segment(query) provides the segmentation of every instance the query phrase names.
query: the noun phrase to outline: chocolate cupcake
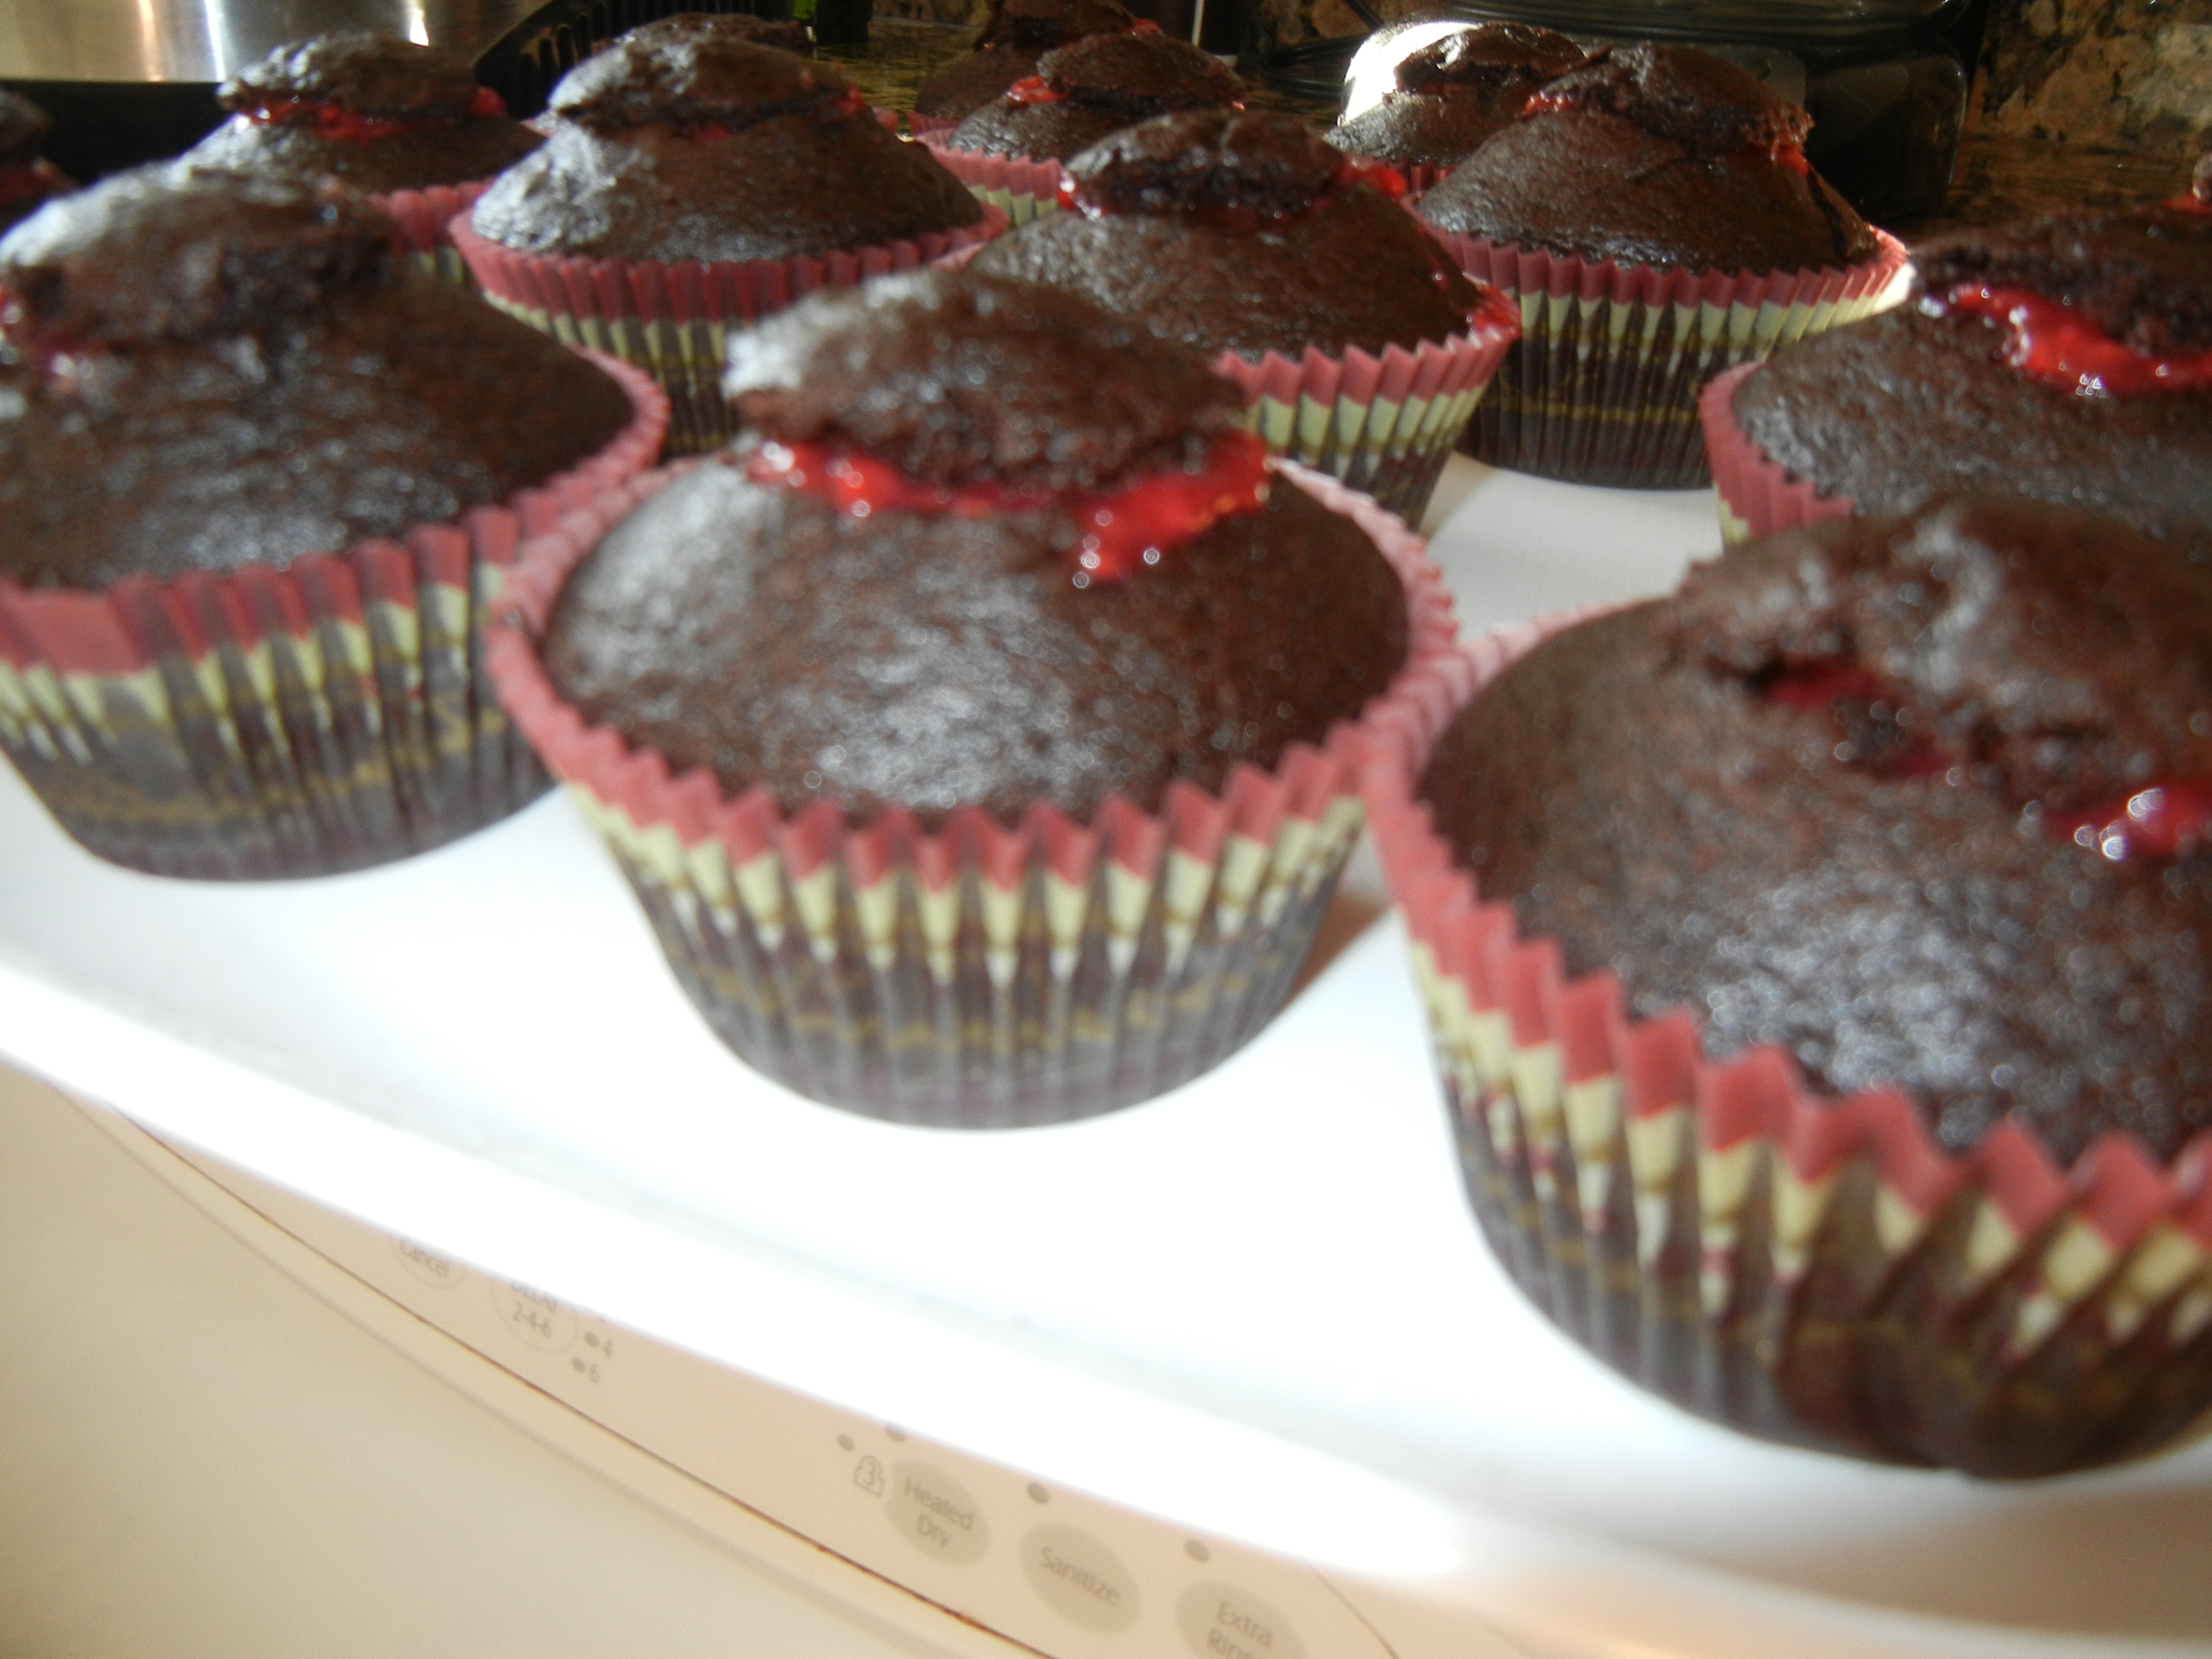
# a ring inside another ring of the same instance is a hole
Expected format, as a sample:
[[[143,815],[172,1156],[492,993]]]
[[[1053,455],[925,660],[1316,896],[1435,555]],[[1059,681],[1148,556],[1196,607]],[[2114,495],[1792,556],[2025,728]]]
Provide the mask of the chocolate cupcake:
[[[47,201],[74,188],[73,182],[39,153],[52,124],[44,112],[26,97],[0,88],[0,233],[33,213]]]
[[[1154,32],[1093,34],[1045,55],[1036,75],[968,115],[943,143],[944,149],[1043,159],[1066,159],[1124,128],[1154,117],[1196,110],[1226,110],[1240,106],[1243,85],[1230,70],[1197,46]]]
[[[684,15],[636,28],[565,76],[550,99],[555,129],[544,147],[500,178],[454,237],[493,302],[561,337],[609,351],[657,374],[673,399],[672,447],[702,449],[725,441],[734,428],[717,386],[728,332],[812,289],[922,264],[980,240],[1002,224],[920,147],[901,143],[867,110],[860,89],[825,66],[758,45],[720,17]]]
[[[2212,1403],[2212,1210],[2201,1191],[2212,1137],[2212,574],[2110,520],[2005,496],[1816,526],[1751,544],[1692,572],[1675,598],[1486,647],[1475,692],[1425,762],[1413,744],[1370,776],[1370,805],[1421,964],[1475,1209],[1502,1260],[1533,1298],[1607,1360],[1692,1409],[1771,1438],[2003,1477],[2049,1474],[2136,1455],[2168,1441]]]
[[[0,442],[0,742],[65,829],[100,856],[157,873],[256,878],[358,867],[434,845],[508,811],[543,784],[477,678],[472,621],[512,553],[519,511],[544,515],[607,489],[647,462],[659,441],[659,398],[633,376],[623,382],[393,258],[391,222],[365,198],[331,183],[174,166],[124,174],[52,205],[0,240],[12,365],[0,375],[11,409]]]
[[[368,32],[338,32],[281,46],[222,82],[216,96],[231,116],[183,158],[208,167],[312,178],[330,176],[374,195],[400,225],[404,244],[445,276],[466,279],[445,233],[447,222],[475,199],[489,179],[539,145],[539,135],[507,117],[499,94],[476,82],[472,64],[459,52]]]
[[[1853,511],[1887,515],[1950,491],[1993,489],[2091,508],[2212,562],[2212,216],[2164,208],[2133,212],[2072,212],[1932,240],[1916,251],[1917,302],[1782,350],[1767,366],[1718,379],[1706,395],[1705,416],[1725,530],[1736,537]]]
[[[909,125],[917,135],[947,129],[998,97],[1016,82],[1036,76],[1042,55],[1091,34],[1126,33],[1139,26],[1131,13],[1116,0],[993,0],[988,19],[974,42],[972,51],[922,82],[915,100]]]
[[[815,1098],[906,1121],[981,1127],[1077,1118],[1150,1097],[1212,1065],[1264,1024],[1285,993],[1350,842],[1348,744],[1389,708],[1407,665],[1437,656],[1449,634],[1417,545],[1395,521],[1326,485],[1272,476],[1229,388],[1197,356],[1067,295],[962,273],[926,273],[812,299],[738,342],[730,377],[749,437],[683,474],[593,550],[586,535],[517,580],[527,630],[500,636],[493,667],[515,717],[608,834],[686,988],[715,1030],[751,1064]]]
[[[1605,52],[1533,94],[1522,117],[1493,136],[1419,201],[1418,210],[1474,275],[1517,296],[1524,329],[1469,437],[1472,452],[1498,465],[1572,481],[1643,487],[1689,487],[1708,477],[1695,398],[1716,372],[1878,307],[1905,258],[1901,246],[1869,227],[1803,159],[1810,117],[1735,65],[1688,47],[1642,46]]]
[[[982,199],[1003,209],[1016,227],[1057,210],[1064,179],[1060,162],[1125,127],[1156,117],[1185,111],[1241,109],[1242,84],[1231,72],[1200,47],[1148,27],[1132,33],[1097,33],[1046,54],[1036,76],[1017,82],[1000,97],[973,112],[948,133],[927,135],[926,140],[941,161]]]
[[[1395,66],[1395,89],[1365,109],[1349,114],[1326,135],[1329,143],[1350,154],[1389,163],[1401,170],[1416,192],[1431,189],[1449,168],[1519,116],[1532,94],[1544,83],[1583,64],[1587,56],[1571,39],[1547,29],[1519,23],[1487,22],[1454,31],[1411,52]]]
[[[1064,288],[1208,353],[1263,406],[1257,418],[1269,443],[1416,518],[1514,327],[1510,308],[1455,270],[1453,261],[1385,191],[1397,180],[1359,167],[1289,117],[1267,112],[1203,111],[1144,122],[1084,152],[1068,163],[1070,210],[1038,221],[978,255],[976,269]]]

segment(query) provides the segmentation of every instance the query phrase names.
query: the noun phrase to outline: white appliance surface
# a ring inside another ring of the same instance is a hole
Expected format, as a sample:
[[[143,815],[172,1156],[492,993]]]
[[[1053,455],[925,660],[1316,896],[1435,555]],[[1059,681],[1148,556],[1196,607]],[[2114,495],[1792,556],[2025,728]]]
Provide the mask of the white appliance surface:
[[[783,1388],[1079,1492],[1393,1591],[1408,1656],[1494,1626],[1532,1652],[1674,1655],[2212,1653],[2212,1442],[2095,1475],[2008,1488],[1772,1448],[1698,1422],[1618,1381],[1531,1313],[1488,1258],[1468,1214],[1395,925],[1362,854],[1332,915],[1318,968],[1260,1040],[1207,1077],[1146,1105],[1073,1126],[975,1135],[889,1126],[807,1103],[738,1064],[690,1011],[613,867],[567,799],[555,797],[454,847],[386,869],[313,882],[230,886],[163,882],[106,868],[68,844],[9,774],[0,794],[0,1054],[159,1133],[344,1214]],[[1717,540],[1710,495],[1577,489],[1454,461],[1431,518],[1466,628],[1661,590]]]

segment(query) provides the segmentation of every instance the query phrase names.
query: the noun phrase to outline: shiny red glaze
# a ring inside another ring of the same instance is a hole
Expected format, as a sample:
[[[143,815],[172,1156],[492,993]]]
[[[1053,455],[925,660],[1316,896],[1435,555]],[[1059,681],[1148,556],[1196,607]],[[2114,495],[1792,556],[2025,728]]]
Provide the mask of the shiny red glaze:
[[[2122,396],[2212,386],[2212,352],[2166,356],[2140,353],[2116,340],[2075,307],[2022,290],[1966,283],[1954,288],[1927,307],[1938,314],[1954,314],[1997,323],[2009,331],[2003,354],[2007,363],[2043,383],[2087,396]]]
[[[1015,82],[1008,88],[1005,95],[1010,102],[1021,106],[1046,104],[1066,100],[1067,95],[1050,87],[1042,76],[1033,76]]]
[[[2118,803],[2106,803],[2069,813],[2045,813],[2044,822],[2051,830],[2116,861],[2132,857],[2168,860],[2203,844],[2212,824],[2212,780],[2172,780],[2136,792]]]
[[[1812,168],[1800,144],[1793,139],[1778,139],[1770,151],[1770,158],[1786,170],[1802,177],[1810,177]]]
[[[1118,489],[1090,494],[1018,490],[993,481],[954,487],[915,480],[875,457],[822,443],[763,443],[747,463],[750,480],[805,490],[852,517],[866,517],[883,510],[981,517],[1057,507],[1084,527],[1075,554],[1075,586],[1120,580],[1225,517],[1259,510],[1268,492],[1265,445],[1255,434],[1237,430],[1218,440],[1201,472],[1159,471]]]
[[[2192,212],[2201,215],[2212,216],[2212,203],[2201,198],[2192,193],[2185,193],[2168,201],[2163,204],[2172,210]]]

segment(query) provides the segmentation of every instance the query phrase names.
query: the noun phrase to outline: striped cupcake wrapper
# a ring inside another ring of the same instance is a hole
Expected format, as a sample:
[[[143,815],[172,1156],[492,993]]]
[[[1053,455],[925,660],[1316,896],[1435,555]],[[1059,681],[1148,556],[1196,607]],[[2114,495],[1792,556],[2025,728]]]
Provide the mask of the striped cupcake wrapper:
[[[1252,1037],[1287,997],[1360,827],[1355,759],[1375,732],[1414,717],[1406,698],[1450,645],[1450,604],[1418,539],[1396,520],[1326,478],[1292,471],[1285,476],[1368,531],[1401,574],[1412,621],[1407,667],[1355,722],[1339,724],[1318,746],[1295,744],[1270,773],[1240,767],[1218,794],[1177,783],[1156,813],[1112,799],[1086,824],[1041,803],[1010,828],[970,809],[930,833],[903,811],[854,825],[828,803],[787,818],[763,789],[729,799],[704,772],[682,775],[561,702],[531,645],[562,583],[621,508],[533,544],[511,590],[518,625],[492,630],[491,672],[517,722],[599,829],[643,905],[678,981],[714,1031],[754,1068],[815,1099],[894,1121],[966,1128],[1070,1121],[1154,1097],[1211,1067]],[[641,500],[680,469],[636,485]]]
[[[1738,366],[1717,377],[1699,397],[1699,416],[1710,459],[1720,525],[1724,540],[1731,544],[1829,519],[1853,516],[1856,505],[1848,497],[1823,495],[1809,481],[1798,477],[1768,458],[1744,432],[1733,414],[1732,400],[1737,388],[1759,367],[1754,362]]]
[[[2033,1132],[2003,1122],[1963,1155],[1944,1152],[1905,1096],[1882,1089],[1835,1101],[1813,1097],[1786,1054],[1770,1048],[1711,1060],[1686,1013],[1632,1021],[1611,973],[1567,979],[1556,940],[1520,937],[1510,903],[1485,902],[1413,793],[1435,740],[1483,686],[1569,618],[1504,629],[1475,642],[1454,668],[1451,695],[1422,702],[1423,720],[1370,750],[1362,781],[1377,846],[1406,927],[1471,1204],[1498,1259],[1533,1302],[1600,1358],[1639,1383],[1705,1417],[1771,1438],[1894,1462],[1944,1465],[1999,1479],[2051,1474],[2141,1455],[2179,1438],[2212,1406],[2212,1134],[2201,1135],[2162,1168],[2131,1138],[2108,1133],[2063,1170]]]
[[[986,205],[978,225],[874,246],[757,261],[668,264],[560,258],[519,252],[476,234],[463,214],[449,222],[450,234],[488,300],[508,313],[567,343],[616,356],[653,376],[668,397],[671,409],[667,447],[671,454],[704,453],[722,447],[736,435],[740,422],[721,391],[728,335],[819,289],[856,286],[869,278],[919,268],[977,247],[1006,228],[1006,216]]]
[[[1060,210],[1059,192],[1066,176],[1059,161],[967,150],[951,147],[949,129],[921,138],[938,161],[968,187],[979,200],[1006,214],[1010,227],[1017,228]]]
[[[1882,233],[1879,257],[1853,267],[1769,273],[1703,272],[1593,261],[1437,231],[1434,233],[1470,276],[1514,295],[1522,310],[1522,340],[1505,359],[1468,436],[1469,452],[1492,465],[1572,482],[1639,488],[1691,488],[1708,483],[1707,457],[1698,419],[1698,395],[1715,374],[1806,336],[1858,319],[1895,302],[1895,283],[1908,257],[1902,245]]]
[[[374,194],[370,198],[392,217],[398,230],[398,244],[415,267],[443,281],[465,288],[475,288],[476,283],[451,238],[448,228],[456,216],[469,211],[493,181],[488,179],[456,185]]]
[[[1392,344],[1378,356],[1354,348],[1335,357],[1310,347],[1296,362],[1272,352],[1256,362],[1231,351],[1216,361],[1215,373],[1237,383],[1248,399],[1246,422],[1276,453],[1329,475],[1412,522],[1419,522],[1443,468],[1516,337],[1514,319],[1507,307],[1476,311],[1468,331],[1441,343],[1423,342],[1412,350]]]
[[[64,830],[98,857],[149,873],[219,880],[331,874],[422,852],[503,817],[544,791],[547,780],[491,694],[477,633],[523,536],[608,496],[653,460],[665,426],[665,402],[647,379],[620,363],[601,362],[631,397],[634,420],[606,450],[544,486],[445,525],[418,526],[400,541],[366,540],[343,553],[170,580],[127,579],[102,592],[27,589],[0,578],[0,745]]]

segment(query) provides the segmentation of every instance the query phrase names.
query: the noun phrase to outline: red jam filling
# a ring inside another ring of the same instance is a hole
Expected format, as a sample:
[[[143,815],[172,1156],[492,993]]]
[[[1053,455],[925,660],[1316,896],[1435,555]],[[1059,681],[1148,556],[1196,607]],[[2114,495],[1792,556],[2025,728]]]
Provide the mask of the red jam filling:
[[[2113,338],[2075,307],[2022,290],[1966,283],[1925,304],[1936,315],[1954,314],[1995,322],[2008,330],[2003,360],[2034,380],[2085,396],[2124,396],[2158,391],[2192,390],[2212,386],[2212,352],[2166,356],[2138,352]]]
[[[265,125],[312,125],[323,138],[341,142],[368,143],[409,132],[453,125],[463,118],[498,118],[507,114],[502,96],[490,88],[477,88],[465,116],[371,116],[337,104],[296,98],[267,100],[240,111],[252,123]]]
[[[2068,813],[2045,813],[2045,821],[2049,829],[2117,862],[2134,856],[2167,860],[2203,844],[2212,826],[2212,780],[2176,780],[2137,791],[2118,803],[2107,803]]]
[[[1820,662],[1784,668],[1760,680],[1758,690],[1766,699],[1794,709],[1829,714],[1844,736],[1837,757],[1893,779],[1942,776],[1958,763],[1922,733],[1911,730],[1910,715],[1866,669],[1848,662]],[[2041,822],[2048,830],[2116,862],[2133,857],[2166,860],[2203,845],[2212,834],[2212,780],[2184,780],[2154,784],[2117,802],[2106,802],[2068,812],[2045,812]]]
[[[1048,104],[1066,100],[1068,94],[1053,88],[1041,76],[1032,76],[1017,81],[1011,85],[1005,94],[1009,102],[1019,106]]]
[[[1265,445],[1255,434],[1237,430],[1218,440],[1201,471],[1160,471],[1117,489],[1089,494],[1018,489],[994,481],[952,487],[915,480],[875,457],[822,443],[763,443],[747,463],[748,477],[758,483],[779,483],[811,493],[848,515],[861,519],[880,511],[908,511],[981,518],[1056,506],[1068,512],[1084,528],[1075,556],[1074,586],[1122,580],[1141,566],[1158,564],[1164,551],[1200,533],[1225,517],[1260,510],[1268,493]]]
[[[1910,713],[1869,671],[1854,663],[1834,661],[1796,665],[1777,672],[1760,681],[1759,690],[1770,701],[1794,709],[1828,714],[1843,737],[1836,750],[1838,759],[1863,766],[1888,778],[1918,778],[1942,775],[1955,763],[1923,733],[1911,730]]]
[[[1769,158],[1786,170],[1801,177],[1810,177],[1812,169],[1800,143],[1793,139],[1784,137],[1777,139],[1769,151]]]

